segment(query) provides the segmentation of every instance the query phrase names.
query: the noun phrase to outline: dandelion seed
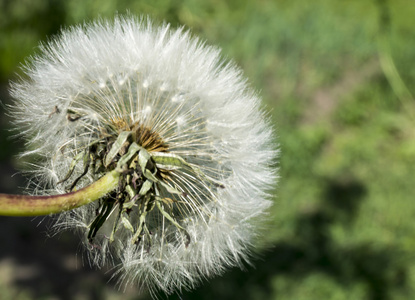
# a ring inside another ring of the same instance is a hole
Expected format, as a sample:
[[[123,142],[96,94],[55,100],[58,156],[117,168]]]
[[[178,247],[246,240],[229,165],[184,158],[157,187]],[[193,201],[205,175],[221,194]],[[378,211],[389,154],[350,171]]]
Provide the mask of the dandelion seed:
[[[80,233],[91,264],[99,267],[109,263],[118,266],[117,274],[122,283],[145,286],[152,291],[159,289],[169,294],[177,290],[194,287],[201,279],[222,273],[225,268],[238,265],[249,258],[252,240],[256,233],[256,221],[270,205],[267,191],[275,183],[276,173],[272,163],[276,155],[271,129],[260,108],[260,99],[247,85],[238,68],[232,63],[224,63],[217,48],[207,46],[182,29],[172,30],[168,25],[156,26],[147,20],[118,17],[113,22],[101,21],[64,30],[60,37],[41,47],[41,52],[26,69],[27,79],[12,84],[11,93],[15,100],[11,112],[32,150],[25,154],[39,154],[43,159],[33,176],[40,180],[35,194],[63,193],[87,186],[110,172],[119,176],[118,187],[99,200],[59,215],[55,226],[58,230],[71,229]]]

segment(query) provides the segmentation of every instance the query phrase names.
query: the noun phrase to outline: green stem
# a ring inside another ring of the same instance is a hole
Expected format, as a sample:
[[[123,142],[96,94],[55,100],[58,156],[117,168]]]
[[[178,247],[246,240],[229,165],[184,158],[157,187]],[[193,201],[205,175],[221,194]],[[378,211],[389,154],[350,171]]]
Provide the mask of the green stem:
[[[53,214],[73,209],[97,200],[115,189],[118,185],[120,173],[114,170],[113,170],[92,184],[77,191],[59,195],[47,196],[38,196],[18,195],[0,194],[0,215],[5,216],[37,216]]]

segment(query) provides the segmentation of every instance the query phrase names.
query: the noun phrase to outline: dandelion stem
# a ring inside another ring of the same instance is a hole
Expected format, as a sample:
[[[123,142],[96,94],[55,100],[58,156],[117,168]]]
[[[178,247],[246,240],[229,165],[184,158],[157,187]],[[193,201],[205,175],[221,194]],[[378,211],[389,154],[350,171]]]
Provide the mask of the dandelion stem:
[[[115,189],[118,185],[118,180],[121,174],[115,170],[108,173],[92,184],[77,191],[59,195],[47,196],[38,196],[18,195],[0,194],[0,215],[5,216],[37,216],[53,214],[73,209],[97,200]]]

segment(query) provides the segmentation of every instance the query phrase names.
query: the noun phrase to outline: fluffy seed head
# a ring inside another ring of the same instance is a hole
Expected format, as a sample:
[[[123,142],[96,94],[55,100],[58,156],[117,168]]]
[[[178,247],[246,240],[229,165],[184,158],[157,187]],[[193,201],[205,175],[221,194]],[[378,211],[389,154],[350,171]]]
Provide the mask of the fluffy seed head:
[[[193,287],[203,278],[218,274],[228,267],[241,264],[247,258],[256,229],[256,220],[270,206],[267,191],[275,182],[276,174],[273,162],[276,155],[271,129],[260,108],[260,99],[249,87],[236,66],[221,59],[218,49],[207,46],[182,29],[172,30],[169,25],[155,26],[148,20],[118,17],[113,22],[101,21],[63,30],[60,36],[41,47],[41,54],[32,58],[25,70],[27,78],[12,84],[11,93],[15,100],[11,112],[21,133],[27,138],[29,149],[25,154],[35,154],[42,158],[32,171],[37,194],[60,193],[85,186],[116,167],[117,162],[128,156],[118,190],[101,200],[60,215],[56,223],[58,229],[74,229],[80,233],[91,263],[98,266],[109,263],[119,267],[117,273],[122,282],[147,286],[151,290],[158,288],[167,293]],[[133,151],[133,143],[140,147]]]

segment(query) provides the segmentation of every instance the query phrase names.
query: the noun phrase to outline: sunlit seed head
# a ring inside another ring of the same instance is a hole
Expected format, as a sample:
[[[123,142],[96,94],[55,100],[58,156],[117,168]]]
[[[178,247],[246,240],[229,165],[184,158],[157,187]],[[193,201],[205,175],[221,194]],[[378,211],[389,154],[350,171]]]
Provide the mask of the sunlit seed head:
[[[268,192],[275,182],[276,170],[274,162],[277,152],[274,145],[272,129],[260,108],[260,98],[247,84],[240,71],[234,64],[222,60],[217,49],[206,45],[182,29],[172,29],[167,25],[157,26],[146,20],[120,17],[111,22],[100,21],[65,30],[61,37],[42,47],[41,52],[27,68],[26,79],[13,84],[11,91],[16,103],[11,112],[32,149],[25,154],[35,153],[42,158],[32,176],[38,181],[35,194],[65,193],[68,184],[75,182],[75,188],[84,187],[111,170],[116,169],[122,172],[119,188],[99,201],[63,214],[58,219],[55,227],[59,229],[71,229],[79,231],[91,264],[101,267],[106,264],[117,265],[117,275],[123,283],[147,287],[152,291],[159,289],[167,293],[194,287],[204,278],[220,274],[228,267],[238,265],[248,259],[254,238],[257,234],[257,222],[271,204]],[[59,183],[72,167],[74,172],[64,184]],[[122,166],[118,165],[131,151],[131,156]],[[86,172],[82,161],[91,162]]]

